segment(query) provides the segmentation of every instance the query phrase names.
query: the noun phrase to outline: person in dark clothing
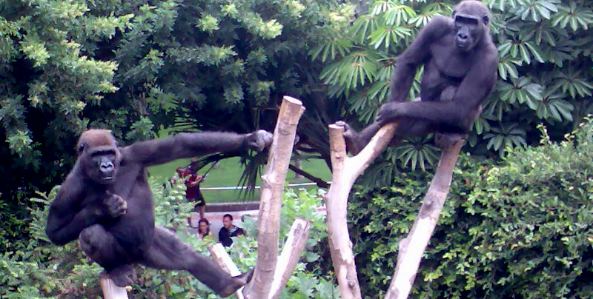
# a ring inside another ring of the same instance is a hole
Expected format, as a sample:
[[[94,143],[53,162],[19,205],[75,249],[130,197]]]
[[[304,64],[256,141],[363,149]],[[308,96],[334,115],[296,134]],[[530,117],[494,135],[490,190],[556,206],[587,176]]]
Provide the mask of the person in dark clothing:
[[[240,236],[245,234],[243,229],[233,225],[233,217],[229,214],[225,214],[223,217],[223,226],[219,232],[219,241],[222,245],[226,247],[230,247],[233,242],[232,237]]]

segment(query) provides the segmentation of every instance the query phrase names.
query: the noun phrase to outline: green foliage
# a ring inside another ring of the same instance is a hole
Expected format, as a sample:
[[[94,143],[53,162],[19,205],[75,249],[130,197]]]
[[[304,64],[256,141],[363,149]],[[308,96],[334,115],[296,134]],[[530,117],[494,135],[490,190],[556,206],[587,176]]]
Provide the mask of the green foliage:
[[[0,2],[0,137],[1,175],[0,191],[11,212],[30,205],[27,199],[37,190],[48,190],[61,181],[74,162],[76,137],[87,127],[109,128],[122,145],[153,137],[164,129],[168,132],[206,130],[231,131],[244,133],[259,129],[273,129],[281,96],[288,95],[302,99],[308,110],[303,122],[301,142],[327,155],[326,124],[339,110],[325,101],[323,83],[318,80],[321,65],[309,58],[308,52],[334,24],[333,13],[341,5],[335,0],[312,1],[308,0],[274,1],[254,0],[236,2],[171,0],[91,1],[20,0]],[[1,225],[9,231],[17,230],[18,223]],[[259,159],[250,169],[257,171],[261,164]],[[320,133],[309,134],[312,128]],[[246,155],[245,164],[252,158]],[[26,231],[20,237],[27,238]]]
[[[39,193],[37,197],[30,200],[40,207],[31,209],[32,220],[28,223],[32,238],[26,242],[15,244],[15,250],[3,253],[0,257],[0,298],[42,298],[58,296],[94,298],[100,295],[99,280],[100,266],[87,260],[74,242],[62,247],[51,245],[45,234],[45,226],[49,204],[55,198],[59,187],[55,187],[49,194]],[[338,296],[332,280],[319,274],[319,258],[326,236],[325,231],[324,218],[318,211],[320,204],[319,197],[314,193],[303,191],[296,192],[289,190],[286,194],[282,211],[281,236],[285,236],[295,218],[300,217],[311,221],[312,226],[307,247],[302,259],[284,292],[283,298],[329,298]],[[195,248],[201,254],[209,256],[208,245],[215,243],[213,238],[199,239],[187,230],[187,219],[194,206],[185,199],[184,186],[181,181],[174,185],[162,185],[151,179],[150,185],[154,193],[156,224],[175,230],[178,237]],[[188,273],[173,271],[158,271],[137,266],[138,278],[132,289],[133,295],[145,298],[159,298],[163,296],[170,298],[217,298],[211,291]],[[229,251],[232,258],[243,272],[255,266],[257,244],[256,240],[255,221],[248,219],[245,225],[248,232],[247,237],[238,237]]]
[[[469,139],[472,152],[480,153],[495,152],[503,157],[508,148],[523,147],[528,144],[537,144],[539,134],[535,124],[545,122],[556,139],[571,130],[593,109],[591,98],[593,90],[593,56],[590,50],[593,40],[590,30],[593,20],[593,2],[568,0],[489,0],[483,1],[492,11],[492,33],[499,50],[499,84],[490,98]],[[352,25],[333,26],[334,34],[328,34],[324,42],[311,52],[312,58],[327,63],[321,77],[329,86],[329,95],[344,108],[343,115],[361,127],[372,121],[379,106],[387,100],[389,93],[388,88],[396,57],[408,46],[422,27],[435,15],[451,15],[452,7],[459,1],[416,1],[376,0],[368,2],[368,11],[361,11],[357,17],[353,17],[353,10],[342,10],[337,13],[344,19],[352,19]],[[377,171],[385,173],[395,165],[413,169],[434,165],[437,159],[425,158],[439,155],[437,149],[430,146],[431,138],[404,144],[407,149],[391,150],[384,157],[391,164]],[[418,96],[419,75],[411,91],[411,98]],[[395,170],[390,175],[398,175]]]
[[[593,255],[593,177],[593,122],[589,121],[560,143],[553,143],[543,128],[541,146],[512,150],[500,165],[477,161],[468,155],[462,156],[455,172],[450,193],[416,278],[412,296],[422,298],[590,298],[593,294],[591,283]],[[367,295],[373,297],[384,293],[391,279],[398,249],[398,243],[408,232],[416,216],[430,178],[423,174],[403,174],[395,179],[393,186],[356,194],[359,200],[350,205],[351,232],[354,242],[359,275]]]

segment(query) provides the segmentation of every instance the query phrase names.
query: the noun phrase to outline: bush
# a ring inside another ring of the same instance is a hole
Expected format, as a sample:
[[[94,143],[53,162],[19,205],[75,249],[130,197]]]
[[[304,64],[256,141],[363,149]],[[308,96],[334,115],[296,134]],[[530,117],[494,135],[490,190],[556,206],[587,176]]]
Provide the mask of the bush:
[[[514,151],[499,165],[479,163],[466,156],[461,159],[453,178],[452,188],[435,232],[423,259],[413,292],[417,298],[589,298],[593,296],[592,278],[593,244],[593,122],[589,121],[559,144],[551,144],[546,133],[541,146]],[[409,174],[397,178],[391,187],[357,194],[358,199],[350,206],[351,228],[363,290],[371,297],[384,293],[393,274],[399,241],[409,230],[416,216],[429,180],[425,175]]]
[[[89,261],[77,247],[76,241],[62,247],[51,245],[44,232],[49,204],[55,197],[60,187],[56,187],[48,194],[39,194],[38,198],[30,199],[42,207],[31,209],[32,220],[29,227],[33,238],[13,245],[16,250],[0,255],[0,298],[41,298],[57,296],[65,298],[96,298],[101,294],[98,280],[102,267]],[[282,212],[282,221],[281,236],[285,236],[295,218],[300,217],[310,220],[312,224],[308,245],[303,259],[305,262],[298,265],[283,294],[283,298],[330,298],[337,294],[331,279],[320,276],[319,253],[325,241],[324,217],[315,212],[320,203],[316,194],[304,191],[300,192],[287,191]],[[186,272],[164,271],[136,267],[138,274],[138,278],[130,294],[130,298],[160,298],[164,296],[168,298],[217,298],[210,290]],[[178,237],[204,255],[209,255],[207,247],[214,242],[213,239],[200,240],[183,229],[185,224],[193,205],[185,200],[183,183],[171,186],[164,186],[151,179],[151,185],[154,196],[156,220],[157,224],[175,229]],[[246,228],[248,233],[246,237],[239,237],[229,250],[230,255],[241,271],[246,271],[255,265],[257,244],[254,221],[247,221]]]

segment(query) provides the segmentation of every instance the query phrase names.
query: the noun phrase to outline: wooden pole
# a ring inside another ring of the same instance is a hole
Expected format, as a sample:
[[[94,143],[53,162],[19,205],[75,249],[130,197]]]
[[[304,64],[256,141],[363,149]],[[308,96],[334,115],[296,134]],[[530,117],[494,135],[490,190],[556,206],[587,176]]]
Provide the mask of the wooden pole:
[[[275,299],[280,297],[282,290],[288,281],[297,264],[304,249],[307,241],[310,228],[310,222],[300,218],[297,218],[293,223],[282,251],[277,263],[273,280],[271,286],[271,290],[269,298]]]
[[[245,297],[251,299],[260,299],[269,297],[276,268],[279,238],[281,203],[284,185],[292,153],[298,122],[305,109],[299,100],[285,96],[281,105],[272,143],[270,147],[269,155],[265,173],[262,177],[262,185],[258,218],[258,254],[253,278],[244,291]]]
[[[326,195],[326,201],[328,232],[328,236],[331,255],[338,282],[340,294],[342,299],[362,298],[357,275],[347,223],[347,204],[350,191],[355,181],[373,161],[389,144],[394,135],[396,127],[394,122],[381,128],[359,154],[353,157],[347,157],[343,126],[334,124],[329,126],[331,158],[332,164],[332,184]]]
[[[102,272],[100,276],[100,284],[103,294],[104,299],[128,299],[126,288],[122,287],[116,286],[106,273]]]
[[[219,243],[208,246],[208,248],[210,253],[213,259],[221,268],[232,276],[236,276],[241,274],[241,272],[228,254],[223,245]],[[238,299],[243,299],[244,297],[243,292],[243,288],[241,288],[234,293]]]
[[[408,297],[413,285],[414,280],[418,270],[422,256],[427,246],[431,236],[437,223],[449,190],[452,178],[452,174],[461,149],[465,141],[461,137],[448,148],[443,151],[434,177],[424,199],[418,215],[408,236],[400,241],[396,268],[388,291],[385,298],[388,299],[404,299]]]

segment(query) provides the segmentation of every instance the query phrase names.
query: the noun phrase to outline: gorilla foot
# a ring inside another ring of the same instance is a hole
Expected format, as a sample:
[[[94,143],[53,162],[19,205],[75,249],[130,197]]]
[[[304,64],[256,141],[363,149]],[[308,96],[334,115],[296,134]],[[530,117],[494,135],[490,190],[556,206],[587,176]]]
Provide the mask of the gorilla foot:
[[[339,121],[334,124],[344,128],[344,134],[343,134],[346,144],[346,148],[347,152],[353,155],[357,155],[368,143],[370,141],[365,139],[362,135],[351,128],[345,121]]]
[[[249,271],[241,274],[237,276],[232,277],[231,279],[231,283],[222,290],[218,295],[222,297],[227,297],[233,294],[239,289],[248,283],[249,283],[253,276],[254,270],[253,268]]]
[[[435,136],[435,144],[443,150],[447,149],[454,145],[457,142],[465,138],[467,136],[466,135],[450,133],[436,133]]]
[[[110,279],[114,282],[114,284],[120,287],[124,287],[129,286],[133,284],[136,278],[136,274],[135,270],[132,265],[124,265],[108,271],[108,275]]]

